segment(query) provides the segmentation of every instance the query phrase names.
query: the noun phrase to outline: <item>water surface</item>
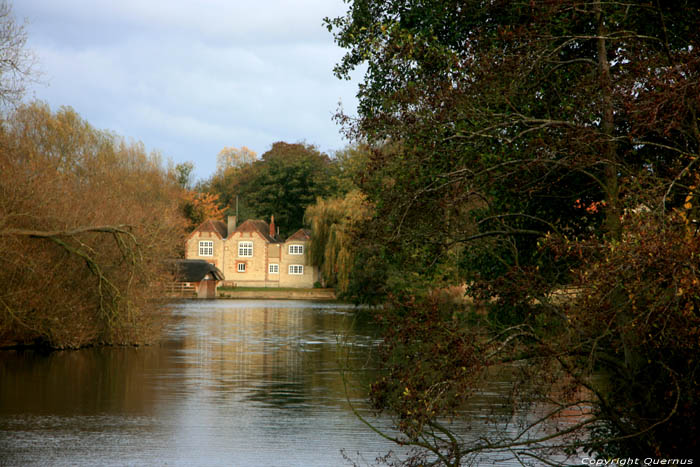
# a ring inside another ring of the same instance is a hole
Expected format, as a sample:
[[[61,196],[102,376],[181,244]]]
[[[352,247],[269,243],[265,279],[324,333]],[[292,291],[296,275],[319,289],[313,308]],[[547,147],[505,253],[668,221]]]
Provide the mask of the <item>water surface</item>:
[[[390,451],[406,453],[367,428],[353,413],[350,404],[367,416],[366,395],[378,365],[373,351],[380,338],[369,319],[349,306],[299,301],[263,301],[219,300],[186,302],[173,306],[174,321],[159,345],[137,348],[114,347],[43,353],[32,351],[0,351],[0,466],[63,465],[311,466],[374,465],[375,458]],[[455,429],[467,447],[484,437],[514,436],[511,407],[504,403],[512,386],[509,374],[491,376],[482,391],[470,398]],[[511,454],[498,453],[466,459],[478,465],[521,465]],[[384,429],[391,425],[389,419],[371,418],[372,422]],[[343,377],[341,368],[351,368]]]
[[[43,354],[33,351],[0,351],[0,465],[208,465],[319,466],[348,465],[339,450],[344,449],[355,460],[370,460],[394,447],[363,426],[350,410],[339,369],[348,359],[355,369],[371,358],[370,348],[377,338],[371,324],[357,318],[351,307],[300,301],[226,301],[190,301],[174,307],[175,322],[160,345],[138,348],[101,348]],[[349,397],[361,406],[372,373],[355,370],[349,374]]]

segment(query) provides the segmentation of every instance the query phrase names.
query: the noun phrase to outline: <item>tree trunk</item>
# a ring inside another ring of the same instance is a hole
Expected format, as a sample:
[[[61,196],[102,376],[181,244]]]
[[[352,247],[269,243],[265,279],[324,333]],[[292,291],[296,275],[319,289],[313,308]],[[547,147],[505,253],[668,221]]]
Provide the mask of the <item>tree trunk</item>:
[[[621,235],[621,226],[620,222],[621,210],[619,194],[616,146],[614,139],[614,110],[612,92],[612,83],[610,73],[610,64],[607,56],[606,41],[608,32],[605,23],[605,19],[600,2],[596,1],[594,8],[597,22],[597,55],[599,78],[602,97],[602,116],[601,127],[604,137],[602,148],[602,153],[604,165],[604,189],[606,193],[606,204],[607,202],[605,225],[608,236],[612,239],[619,239]]]

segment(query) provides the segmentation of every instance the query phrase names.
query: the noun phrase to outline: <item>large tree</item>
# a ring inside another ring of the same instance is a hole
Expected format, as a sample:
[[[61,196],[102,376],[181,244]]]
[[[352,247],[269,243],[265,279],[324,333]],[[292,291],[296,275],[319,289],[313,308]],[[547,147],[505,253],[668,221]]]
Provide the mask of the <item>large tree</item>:
[[[389,376],[374,388],[376,407],[397,413],[406,440],[433,451],[443,462],[458,464],[473,450],[497,450],[547,458],[549,451],[571,452],[583,447],[605,453],[679,455],[696,440],[697,427],[689,414],[697,412],[696,360],[697,296],[687,293],[694,280],[694,267],[665,248],[693,255],[696,163],[700,141],[700,11],[695,1],[666,2],[405,0],[355,0],[345,16],[326,20],[339,45],[349,50],[335,70],[342,77],[364,62],[368,68],[359,91],[359,120],[341,116],[349,133],[376,146],[361,186],[377,209],[376,217],[360,231],[365,257],[378,268],[357,267],[355,282],[361,296],[384,288],[395,300],[396,320],[386,344]],[[554,403],[549,419],[572,407],[592,406],[595,410],[555,437],[526,440],[534,429],[526,424],[521,432],[471,447],[461,445],[437,420],[459,406],[460,396],[478,388],[480,370],[515,360],[523,362],[530,381],[542,380],[524,399]],[[421,306],[413,300],[434,285],[467,282],[473,295],[490,303],[483,327],[461,326],[456,310],[444,311],[430,292]],[[585,388],[586,400],[574,398],[551,382],[571,381],[571,388]],[[652,248],[669,263],[659,269],[643,260]],[[636,386],[646,384],[655,404],[646,404]],[[641,311],[652,309],[667,316],[662,325]],[[594,377],[603,374],[621,390],[611,390]],[[493,334],[490,341],[476,338],[484,328]],[[620,271],[611,265],[623,258],[630,264]],[[367,269],[383,271],[368,281]],[[587,315],[601,326],[585,327]],[[563,298],[562,290],[573,290],[573,297]],[[652,346],[649,335],[661,339]],[[667,347],[666,355],[653,349]]]
[[[174,174],[165,170],[157,154],[148,155],[140,143],[130,144],[108,132],[96,130],[68,107],[54,113],[43,103],[31,103],[3,116],[0,132],[0,280],[4,284],[0,295],[0,345],[38,343],[53,347],[74,347],[103,343],[139,343],[153,340],[162,321],[159,310],[163,297],[163,281],[173,280],[165,260],[174,257],[183,240],[183,222],[176,204],[181,191]]]
[[[238,203],[239,220],[257,217],[267,219],[274,215],[282,237],[291,234],[304,225],[304,212],[306,207],[314,203],[317,197],[325,197],[336,193],[338,182],[335,176],[337,169],[333,161],[314,146],[302,143],[294,143],[277,142],[258,159],[251,163],[235,165],[218,172],[200,189],[216,194],[231,214],[235,213],[236,202]]]

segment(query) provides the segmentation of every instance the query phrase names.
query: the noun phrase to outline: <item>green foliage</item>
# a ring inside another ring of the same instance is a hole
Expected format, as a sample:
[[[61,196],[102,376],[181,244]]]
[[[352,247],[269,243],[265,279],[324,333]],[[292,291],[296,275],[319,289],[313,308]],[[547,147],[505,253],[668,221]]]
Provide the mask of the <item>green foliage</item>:
[[[200,191],[207,191],[218,195],[229,215],[235,214],[236,203],[238,203],[239,222],[251,218],[261,218],[266,219],[273,215],[283,237],[291,234],[303,226],[303,218],[306,207],[314,203],[317,197],[325,197],[337,193],[337,168],[327,155],[321,153],[313,146],[300,143],[293,144],[278,142],[258,160],[247,164],[231,166],[221,171],[200,187]]]
[[[487,365],[520,360],[524,392],[513,407],[555,401],[559,408],[542,420],[553,421],[567,406],[583,410],[576,430],[558,446],[563,453],[583,447],[597,452],[625,452],[673,457],[697,438],[697,427],[678,413],[681,400],[693,415],[698,394],[692,352],[697,352],[697,338],[680,328],[694,329],[696,313],[674,289],[686,291],[679,277],[695,274],[683,257],[695,258],[694,233],[683,228],[697,218],[694,171],[700,143],[700,11],[694,2],[485,2],[474,0],[355,0],[344,17],[325,20],[340,46],[348,50],[334,71],[343,78],[362,63],[368,68],[359,90],[359,119],[339,116],[347,131],[372,147],[357,184],[375,209],[373,219],[358,226],[358,267],[351,272],[348,290],[370,301],[389,299],[399,303],[385,313],[398,313],[397,331],[387,336],[393,366],[430,360],[430,354],[416,360],[400,345],[402,334],[417,335],[403,318],[426,313],[434,290],[449,285],[465,285],[473,299],[486,304],[480,323],[499,345]],[[427,424],[438,417],[403,420],[428,402],[418,399],[411,409],[398,404],[402,390],[423,376],[432,384],[455,380],[449,371],[408,372],[397,369],[377,396],[378,406],[400,413],[399,426],[412,442],[440,430]],[[459,464],[459,453],[444,432],[427,447],[446,464]],[[452,325],[447,316],[438,314],[418,345],[435,346]],[[506,437],[478,448],[508,452],[514,439]],[[551,459],[544,445],[530,441],[526,452]],[[654,216],[637,224],[626,221],[629,214],[650,211]],[[630,286],[641,301],[636,311],[627,305]],[[597,384],[595,370],[617,384],[613,387]],[[653,327],[673,329],[678,325],[679,341]],[[666,351],[656,353],[648,334],[659,339]],[[653,268],[649,261],[666,254],[663,268]],[[656,310],[640,321],[634,317],[643,310]],[[585,413],[585,405],[593,405],[596,414]],[[648,383],[652,400],[640,388]],[[579,278],[583,271],[592,273],[585,282]],[[633,245],[655,245],[652,251]]]
[[[358,182],[364,176],[364,172],[370,156],[371,149],[365,145],[361,144],[354,144],[334,153],[333,162],[336,168],[335,182],[337,186],[337,194],[342,195],[352,191],[358,189]]]
[[[385,362],[383,375],[370,386],[370,396],[374,409],[380,412],[387,411],[398,418],[397,428],[404,437],[401,442],[420,446],[433,452],[447,464],[460,465],[463,447],[447,431],[438,419],[455,415],[462,407],[464,399],[471,394],[477,382],[481,381],[485,374],[485,358],[477,335],[461,321],[464,317],[456,314],[453,307],[432,296],[424,306],[417,307],[413,302],[393,302],[393,313],[381,315],[380,320],[387,330],[387,336],[380,350],[381,359]],[[432,436],[425,436],[425,432],[432,432]]]
[[[343,198],[334,198],[326,200],[320,198],[312,205],[307,208],[305,218],[313,233],[309,247],[308,255],[312,265],[319,267],[322,275],[327,285],[335,288],[339,294],[347,293],[349,284],[350,274],[355,265],[356,245],[354,239],[354,232],[358,224],[368,219],[370,208],[367,204],[365,198],[358,190],[349,193]]]
[[[183,189],[188,190],[192,189],[193,180],[193,176],[194,164],[189,161],[183,163],[177,164],[175,167],[176,178],[177,182]]]
[[[284,237],[303,227],[303,218],[306,207],[314,203],[317,197],[327,196],[335,191],[332,179],[333,167],[329,158],[311,146],[279,142],[273,144],[272,148],[262,155],[262,162],[257,166],[258,174],[253,183],[253,190],[246,194],[255,206],[256,212],[264,218],[274,214]]]
[[[387,294],[387,285],[389,269],[389,264],[386,259],[384,249],[379,246],[364,244],[355,249],[354,263],[359,267],[351,268],[345,296],[353,299],[356,303],[361,304],[378,305],[385,301]]]

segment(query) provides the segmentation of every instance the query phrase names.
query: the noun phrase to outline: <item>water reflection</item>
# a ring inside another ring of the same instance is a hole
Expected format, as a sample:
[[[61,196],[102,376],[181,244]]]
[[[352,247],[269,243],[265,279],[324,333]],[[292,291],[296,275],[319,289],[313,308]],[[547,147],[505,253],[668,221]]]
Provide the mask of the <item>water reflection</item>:
[[[348,374],[349,397],[355,405],[363,409],[367,389],[374,376],[372,346],[379,341],[373,325],[349,307],[297,301],[191,301],[173,307],[174,320],[161,345],[143,348],[101,348],[43,354],[32,351],[0,351],[0,466],[51,465],[150,465],[323,466],[350,465],[339,450],[361,465],[371,465],[376,457],[399,448],[372,432],[356,418],[348,406],[344,384],[339,372],[341,364],[355,369]],[[513,435],[512,408],[505,403],[513,377],[499,374],[489,379],[483,391],[473,396],[456,428],[468,445],[483,436]],[[519,465],[510,456],[499,455],[477,459],[477,465]],[[371,420],[385,428],[390,420]]]
[[[300,302],[262,302],[218,301],[210,302],[190,302],[174,307],[175,321],[161,345],[144,348],[109,348],[41,354],[34,351],[5,351],[0,353],[0,465],[342,465],[341,447],[370,459],[393,447],[369,433],[348,409],[343,384],[338,371],[338,357],[349,349],[348,357],[356,367],[366,360],[369,346],[376,339],[373,328],[345,307]],[[366,388],[371,378],[370,372],[353,372],[351,388]],[[364,396],[361,390],[354,390],[350,397],[359,402]],[[349,340],[351,347],[337,345],[340,338]]]

